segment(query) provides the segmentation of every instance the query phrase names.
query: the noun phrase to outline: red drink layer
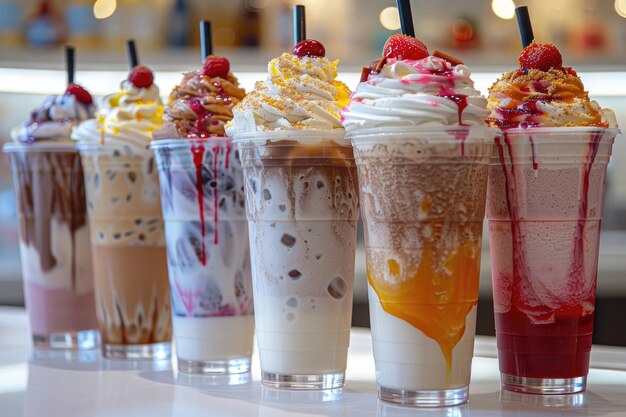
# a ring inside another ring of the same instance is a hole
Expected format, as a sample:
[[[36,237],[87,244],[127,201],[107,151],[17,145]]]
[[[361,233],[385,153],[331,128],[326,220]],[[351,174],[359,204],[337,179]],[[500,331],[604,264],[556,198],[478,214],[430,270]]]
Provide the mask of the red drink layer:
[[[592,340],[599,239],[607,165],[615,130],[559,128],[509,132],[496,141],[496,152],[490,170],[487,205],[490,233],[495,315],[501,373],[508,375],[533,378],[573,378],[587,375]]]

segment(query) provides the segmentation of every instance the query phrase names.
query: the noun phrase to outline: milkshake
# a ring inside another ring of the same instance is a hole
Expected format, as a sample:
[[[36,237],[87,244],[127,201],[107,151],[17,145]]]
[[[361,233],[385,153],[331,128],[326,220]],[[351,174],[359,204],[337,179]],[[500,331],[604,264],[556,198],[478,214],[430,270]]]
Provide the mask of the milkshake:
[[[292,54],[285,53],[269,62],[269,75],[266,81],[257,83],[256,88],[233,110],[234,118],[227,124],[226,132],[233,136],[239,147],[243,168],[251,252],[256,328],[262,373],[262,383],[268,386],[293,389],[325,389],[341,387],[344,382],[351,319],[358,206],[357,174],[351,146],[339,121],[339,111],[347,103],[349,91],[345,85],[335,80],[337,62],[326,60],[323,46],[315,40],[305,40],[296,45]]]
[[[92,349],[98,345],[97,323],[95,313],[91,254],[89,250],[89,230],[87,225],[83,173],[79,155],[69,137],[72,130],[79,122],[93,116],[94,108],[90,94],[78,85],[71,83],[64,95],[49,96],[40,107],[32,112],[30,120],[10,132],[14,144],[6,144],[3,148],[10,156],[18,208],[20,247],[26,304],[34,347],[81,349]]]
[[[167,255],[172,302],[173,326],[179,370],[186,373],[240,373],[249,371],[253,344],[254,324],[252,290],[247,223],[246,219],[242,168],[238,152],[224,132],[224,124],[232,118],[232,108],[246,95],[229,69],[229,61],[225,58],[211,55],[207,57],[202,70],[185,73],[182,81],[172,92],[165,110],[164,127],[153,134],[155,155],[160,177],[162,206],[165,224]]]
[[[170,356],[171,324],[171,312],[163,226],[156,168],[149,146],[153,131],[162,125],[163,106],[151,72],[146,66],[136,66],[121,86],[121,91],[105,97],[95,119],[85,121],[73,132],[72,139],[78,141],[83,163],[93,258],[96,296],[96,309],[102,340],[102,349],[105,357],[132,359],[164,359]]]
[[[425,45],[416,39],[405,35],[394,35],[386,42],[382,58],[364,70],[362,80],[351,97],[351,102],[342,113],[344,125],[352,141],[358,170],[365,237],[371,327],[379,397],[384,401],[417,406],[447,406],[461,404],[467,401],[473,350],[479,280],[479,271],[488,166],[497,130],[484,126],[487,100],[474,88],[469,69],[456,59],[438,52],[430,55]]]
[[[522,52],[519,59],[520,69],[505,73],[490,89],[488,121],[503,130],[505,136],[496,140],[496,150],[490,166],[487,205],[489,224],[496,332],[503,389],[521,392],[544,394],[565,394],[583,391],[586,385],[593,331],[600,228],[607,166],[615,137],[619,134],[613,112],[590,100],[580,79],[572,68],[562,66],[561,52],[552,44],[533,43]]]

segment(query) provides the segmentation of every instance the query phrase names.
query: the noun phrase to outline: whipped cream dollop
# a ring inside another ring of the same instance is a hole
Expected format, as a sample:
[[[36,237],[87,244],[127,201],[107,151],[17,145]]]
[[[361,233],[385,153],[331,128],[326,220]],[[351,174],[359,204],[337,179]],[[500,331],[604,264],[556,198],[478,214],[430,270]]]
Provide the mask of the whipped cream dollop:
[[[262,131],[276,131],[312,129],[317,130],[343,129],[340,119],[340,110],[348,104],[350,91],[346,85],[336,80],[338,61],[331,61],[324,57],[305,56],[301,57],[285,53],[271,60],[268,65],[268,78],[263,82],[257,82],[255,90],[248,94],[233,110],[234,117],[226,126],[226,133],[230,136],[239,133]]]
[[[71,142],[70,137],[72,131],[80,122],[94,117],[95,107],[93,104],[86,104],[78,100],[76,96],[68,93],[62,95],[52,95],[47,97],[40,107],[33,111],[29,120],[11,131],[12,140],[18,143],[32,143],[39,141]]]
[[[507,72],[489,88],[488,107],[491,113],[487,120],[489,124],[503,129],[537,127],[561,127],[582,126],[617,127],[615,113],[609,109],[602,109],[597,102],[590,100],[581,80],[574,71],[567,67],[560,67],[547,70],[533,69],[528,70],[522,69]]]
[[[154,139],[168,139],[181,137],[186,138],[200,138],[225,135],[224,125],[233,118],[233,107],[239,103],[245,96],[245,91],[239,86],[237,78],[230,72],[224,77],[217,76],[213,77],[204,75],[202,71],[192,71],[184,74],[182,82],[174,88],[169,97],[169,102],[165,109],[163,129],[154,133]]]
[[[474,88],[470,70],[464,64],[453,65],[445,59],[431,56],[418,60],[407,60],[388,59],[379,73],[371,72],[367,80],[360,83],[352,94],[350,103],[342,112],[343,124],[348,131],[367,128],[398,126],[442,125],[447,126],[470,125],[483,125],[489,113],[486,109],[487,99],[481,96],[479,91]]]
[[[103,98],[101,107],[96,114],[96,118],[82,122],[73,132],[71,137],[75,140],[90,143],[129,145],[135,150],[149,152],[149,145],[152,138],[152,132],[162,126],[164,106],[160,99],[158,87],[154,84],[144,88],[139,88],[130,81],[126,80],[121,83],[121,91],[107,96]]]

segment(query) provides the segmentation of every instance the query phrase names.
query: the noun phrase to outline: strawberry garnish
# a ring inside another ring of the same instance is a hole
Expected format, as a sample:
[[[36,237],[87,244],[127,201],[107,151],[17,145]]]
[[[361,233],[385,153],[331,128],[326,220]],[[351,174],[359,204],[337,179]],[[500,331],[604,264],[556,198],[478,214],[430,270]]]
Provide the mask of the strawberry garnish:
[[[89,92],[79,85],[72,83],[67,86],[66,93],[67,94],[75,96],[78,101],[84,104],[89,105],[93,103],[93,99]]]
[[[127,80],[131,82],[135,87],[140,88],[148,88],[153,84],[154,78],[152,71],[148,67],[141,65],[137,65],[129,74]]]
[[[316,40],[310,39],[306,39],[296,44],[292,51],[292,54],[301,58],[306,56],[311,57],[325,57],[325,49],[322,43]]]
[[[230,70],[230,62],[224,57],[211,55],[206,58],[202,72],[204,76],[211,77],[217,77],[226,78]]]
[[[386,58],[407,59],[417,60],[425,58],[429,56],[428,48],[419,40],[410,36],[401,34],[393,34],[386,42],[384,46],[382,55]]]
[[[546,71],[552,68],[560,68],[562,65],[562,57],[560,52],[554,44],[546,43],[535,43],[533,42],[523,50],[518,59],[521,68],[530,69],[536,69]]]

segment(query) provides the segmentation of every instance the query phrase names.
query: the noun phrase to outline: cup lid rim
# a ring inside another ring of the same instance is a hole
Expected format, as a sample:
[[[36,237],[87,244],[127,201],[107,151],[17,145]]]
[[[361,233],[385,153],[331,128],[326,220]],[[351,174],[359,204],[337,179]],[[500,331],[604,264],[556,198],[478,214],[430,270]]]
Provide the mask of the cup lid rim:
[[[213,142],[218,142],[222,143],[227,142],[232,142],[232,138],[225,136],[214,136],[207,138],[170,138],[158,139],[151,141],[150,145],[150,149],[157,149],[167,147],[183,147],[191,145],[200,144],[209,144]]]
[[[77,151],[76,143],[40,143],[36,142],[28,144],[24,143],[8,142],[3,144],[2,148],[2,152],[6,153],[21,152],[60,152]]]

